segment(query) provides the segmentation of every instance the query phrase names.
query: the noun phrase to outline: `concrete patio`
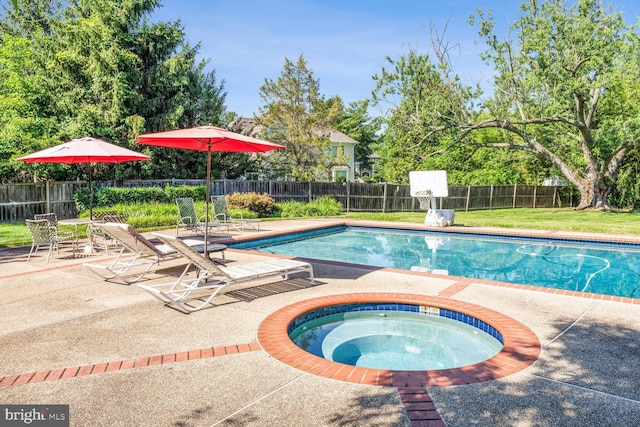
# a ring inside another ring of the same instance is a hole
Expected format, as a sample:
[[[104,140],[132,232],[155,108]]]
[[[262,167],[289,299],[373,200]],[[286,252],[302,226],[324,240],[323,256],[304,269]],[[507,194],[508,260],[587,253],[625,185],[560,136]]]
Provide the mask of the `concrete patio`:
[[[216,306],[188,315],[166,307],[136,286],[103,281],[80,264],[109,258],[101,253],[73,258],[64,250],[47,264],[44,250],[26,262],[29,247],[0,249],[0,290],[2,297],[0,344],[0,404],[69,404],[71,426],[424,426],[636,426],[640,416],[640,300],[606,300],[448,277],[313,261],[316,284],[298,278],[271,286],[273,279],[229,287],[214,302]],[[272,313],[288,305],[311,299],[351,293],[398,293],[440,297],[489,308],[529,327],[540,341],[540,356],[530,367],[499,379],[464,385],[413,387],[383,387],[360,384],[298,370],[276,359],[262,349],[257,336],[261,323]],[[252,235],[340,222],[336,220],[264,221],[259,232]],[[165,283],[179,273],[184,262],[174,259],[162,262],[144,283]],[[242,263],[267,258],[247,251],[226,250],[226,261]]]

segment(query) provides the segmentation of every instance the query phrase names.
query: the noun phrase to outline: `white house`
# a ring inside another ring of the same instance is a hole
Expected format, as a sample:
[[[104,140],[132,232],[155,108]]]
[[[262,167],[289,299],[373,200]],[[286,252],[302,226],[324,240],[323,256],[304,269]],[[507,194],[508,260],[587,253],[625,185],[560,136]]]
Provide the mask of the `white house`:
[[[355,181],[355,147],[359,142],[343,133],[332,129],[329,134],[330,149],[334,156],[339,156],[344,160],[346,164],[333,166],[331,172],[331,180],[334,181],[344,180],[350,182]],[[252,136],[257,136],[262,132],[257,127],[256,121],[251,118],[240,118],[229,127],[233,130],[238,128],[243,133]]]

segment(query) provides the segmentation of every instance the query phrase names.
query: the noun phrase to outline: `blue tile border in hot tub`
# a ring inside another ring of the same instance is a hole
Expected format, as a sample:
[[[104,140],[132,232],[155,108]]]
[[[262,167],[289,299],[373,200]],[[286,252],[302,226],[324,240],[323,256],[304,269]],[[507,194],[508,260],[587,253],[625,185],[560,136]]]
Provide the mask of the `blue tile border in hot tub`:
[[[287,332],[290,334],[299,327],[307,323],[320,318],[337,314],[354,312],[371,311],[387,311],[410,312],[427,316],[434,316],[441,317],[461,322],[480,330],[488,334],[504,345],[504,340],[503,336],[496,328],[489,324],[470,315],[452,310],[443,308],[436,306],[422,306],[417,304],[391,303],[377,302],[373,303],[363,302],[364,303],[342,304],[329,306],[316,309],[303,314],[295,319],[288,325]]]

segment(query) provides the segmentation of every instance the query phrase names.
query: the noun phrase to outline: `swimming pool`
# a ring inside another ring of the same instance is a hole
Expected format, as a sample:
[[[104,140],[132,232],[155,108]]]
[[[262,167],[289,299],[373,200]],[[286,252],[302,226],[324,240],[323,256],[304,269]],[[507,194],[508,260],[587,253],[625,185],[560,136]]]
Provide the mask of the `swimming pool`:
[[[230,248],[249,249],[269,253],[332,261],[427,272],[584,292],[634,298],[640,298],[640,245],[631,243],[607,243],[554,238],[501,236],[442,231],[383,228],[345,225],[318,229],[266,238],[260,238],[229,244]]]

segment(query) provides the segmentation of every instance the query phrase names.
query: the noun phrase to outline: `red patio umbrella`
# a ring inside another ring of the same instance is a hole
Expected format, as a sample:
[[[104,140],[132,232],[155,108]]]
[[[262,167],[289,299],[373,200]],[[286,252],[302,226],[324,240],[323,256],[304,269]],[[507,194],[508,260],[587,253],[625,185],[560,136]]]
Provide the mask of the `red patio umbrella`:
[[[22,157],[17,159],[28,163],[57,163],[70,164],[87,163],[89,180],[89,189],[90,219],[92,219],[92,203],[91,174],[91,163],[120,163],[129,161],[150,160],[150,157],[134,151],[91,137],[85,137],[78,139],[74,139],[68,142],[43,150]]]
[[[200,126],[196,127],[141,135],[137,139],[137,143],[151,145],[202,151],[207,151],[206,192],[205,242],[205,255],[207,250],[208,232],[209,202],[211,160],[211,152],[266,152],[276,149],[285,149],[284,146],[233,132],[215,126]]]

